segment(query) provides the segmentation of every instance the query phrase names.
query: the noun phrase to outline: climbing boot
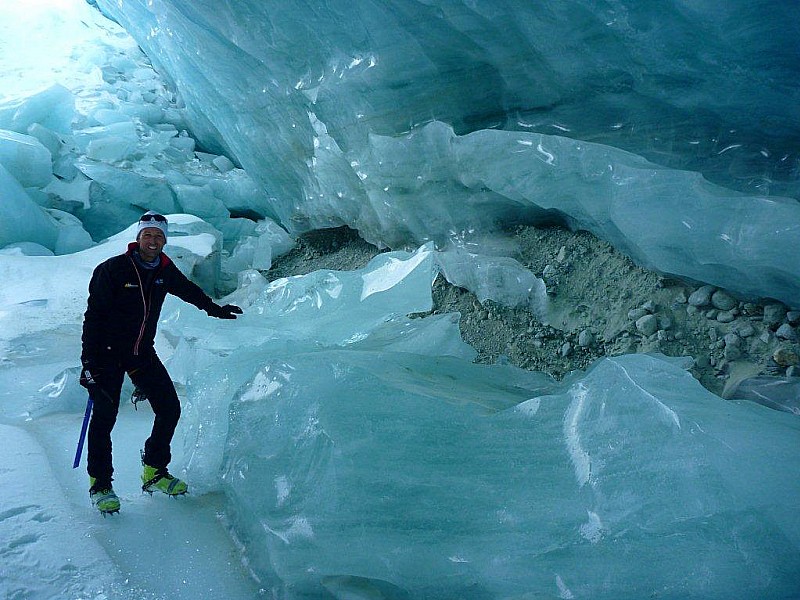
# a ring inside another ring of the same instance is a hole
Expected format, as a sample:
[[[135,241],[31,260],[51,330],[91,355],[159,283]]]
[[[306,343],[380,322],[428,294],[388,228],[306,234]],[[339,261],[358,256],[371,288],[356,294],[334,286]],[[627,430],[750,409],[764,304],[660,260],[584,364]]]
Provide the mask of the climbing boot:
[[[151,494],[155,491],[160,491],[170,496],[179,496],[187,493],[188,487],[186,483],[170,474],[165,467],[161,468],[155,468],[143,463],[142,486],[142,490]]]
[[[92,504],[104,515],[118,513],[120,509],[120,501],[118,497],[115,493],[110,483],[98,483],[95,477],[90,477],[90,488],[89,493]]]

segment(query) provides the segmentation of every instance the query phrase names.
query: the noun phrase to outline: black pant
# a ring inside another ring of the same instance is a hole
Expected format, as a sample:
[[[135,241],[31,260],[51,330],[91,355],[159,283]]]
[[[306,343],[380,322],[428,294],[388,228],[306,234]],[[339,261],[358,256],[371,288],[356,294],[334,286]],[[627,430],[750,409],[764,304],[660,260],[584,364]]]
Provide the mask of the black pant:
[[[126,371],[134,385],[146,395],[155,414],[152,431],[144,446],[144,463],[155,468],[167,467],[171,459],[170,444],[181,412],[179,399],[168,373],[156,354],[153,352],[144,357],[131,357],[110,362],[102,367],[95,378],[97,384],[89,391],[94,405],[88,432],[87,449],[88,454],[87,467],[88,474],[102,484],[110,484],[113,473],[111,433],[117,418],[124,375]]]

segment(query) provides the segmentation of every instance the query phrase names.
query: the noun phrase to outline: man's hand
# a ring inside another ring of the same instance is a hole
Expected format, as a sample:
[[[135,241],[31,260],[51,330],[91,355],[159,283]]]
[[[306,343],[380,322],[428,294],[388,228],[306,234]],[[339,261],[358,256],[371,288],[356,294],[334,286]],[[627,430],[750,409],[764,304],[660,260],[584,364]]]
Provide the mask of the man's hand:
[[[82,367],[79,381],[80,385],[89,390],[98,383],[97,379],[101,370],[92,363],[92,361],[86,360],[82,360]]]
[[[243,313],[242,309],[237,306],[229,304],[222,306],[215,304],[205,310],[209,316],[222,319],[236,319],[236,315]]]

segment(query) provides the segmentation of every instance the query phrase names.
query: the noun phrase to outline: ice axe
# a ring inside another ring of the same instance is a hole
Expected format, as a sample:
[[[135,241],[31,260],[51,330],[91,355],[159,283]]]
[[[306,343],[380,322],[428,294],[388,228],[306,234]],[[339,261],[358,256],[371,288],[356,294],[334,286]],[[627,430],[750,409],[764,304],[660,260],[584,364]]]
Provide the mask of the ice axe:
[[[93,406],[93,401],[90,394],[87,401],[85,413],[82,425],[76,453],[73,464],[73,468],[77,468],[79,466],[87,430],[89,421]]]

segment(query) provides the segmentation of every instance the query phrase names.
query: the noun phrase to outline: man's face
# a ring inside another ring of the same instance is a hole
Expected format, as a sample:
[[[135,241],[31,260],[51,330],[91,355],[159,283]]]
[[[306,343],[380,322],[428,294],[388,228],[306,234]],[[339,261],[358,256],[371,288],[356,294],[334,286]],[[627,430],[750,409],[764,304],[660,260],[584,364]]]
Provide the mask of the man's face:
[[[161,230],[155,227],[149,227],[142,230],[138,236],[139,250],[140,255],[145,261],[150,262],[156,259],[161,252],[166,242],[165,237]]]

